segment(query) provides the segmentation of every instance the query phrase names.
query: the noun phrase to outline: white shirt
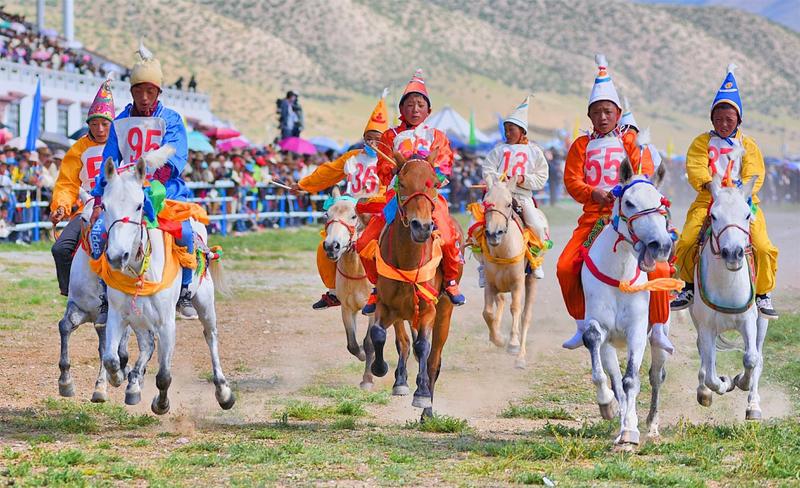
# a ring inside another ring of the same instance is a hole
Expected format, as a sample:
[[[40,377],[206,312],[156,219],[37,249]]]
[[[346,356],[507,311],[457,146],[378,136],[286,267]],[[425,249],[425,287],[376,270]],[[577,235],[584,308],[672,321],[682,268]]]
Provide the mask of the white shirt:
[[[531,196],[534,191],[542,190],[547,182],[549,173],[548,164],[541,149],[534,142],[526,145],[519,144],[513,145],[501,143],[492,150],[481,163],[484,180],[491,176],[499,179],[504,174],[509,178],[515,178],[520,175],[524,177],[523,182],[517,184],[513,193]]]

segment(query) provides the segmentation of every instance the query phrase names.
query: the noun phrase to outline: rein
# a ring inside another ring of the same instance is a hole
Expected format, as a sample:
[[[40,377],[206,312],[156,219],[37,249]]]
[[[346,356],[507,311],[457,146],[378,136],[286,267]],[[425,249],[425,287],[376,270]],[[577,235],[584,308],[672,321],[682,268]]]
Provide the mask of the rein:
[[[113,227],[118,224],[131,224],[139,226],[140,230],[140,242],[135,256],[137,260],[141,258],[141,265],[138,271],[126,263],[126,268],[136,275],[136,292],[132,295],[131,304],[131,308],[137,315],[141,315],[141,311],[136,306],[136,301],[143,286],[145,273],[149,270],[150,266],[152,250],[152,246],[148,228],[144,220],[134,221],[127,216],[112,222],[107,231],[109,237]],[[107,249],[108,238],[105,245]]]
[[[356,225],[351,225],[340,219],[332,219],[327,221],[323,231],[323,235],[327,235],[327,231],[330,226],[334,224],[339,224],[345,227],[349,234],[349,240],[346,248],[344,252],[348,252],[354,250],[354,246],[358,236],[358,230]],[[367,278],[366,272],[360,276],[349,275],[343,272],[338,261],[336,263],[336,269],[339,274],[346,279],[357,281]]]
[[[484,252],[484,256],[490,263],[505,265],[515,264],[519,262],[528,254],[527,243],[524,243],[522,252],[515,256],[508,258],[495,257],[491,253],[491,247],[487,246],[485,231],[480,234],[480,244],[482,248],[486,248],[489,252]],[[499,214],[504,217],[507,230],[512,220],[517,225],[524,240],[525,236],[524,230],[516,219],[512,219],[511,215],[513,210],[507,214],[496,208],[494,204],[483,202],[482,205],[484,209],[484,226],[485,226],[486,217],[489,213],[494,212]]]
[[[671,202],[666,197],[662,197],[661,201],[659,206],[646,209],[635,213],[629,216],[623,214],[621,205],[623,196],[625,191],[639,183],[645,183],[655,187],[648,178],[643,180],[636,180],[622,187],[618,186],[613,189],[612,194],[616,197],[618,215],[613,217],[612,222],[613,229],[618,233],[618,238],[613,247],[613,251],[616,252],[617,244],[624,241],[630,243],[633,247],[640,241],[633,227],[633,223],[640,218],[657,213],[664,216],[667,228],[671,235],[675,233],[671,226],[671,216],[669,209]],[[619,221],[625,222],[627,228],[628,236],[619,231]]]

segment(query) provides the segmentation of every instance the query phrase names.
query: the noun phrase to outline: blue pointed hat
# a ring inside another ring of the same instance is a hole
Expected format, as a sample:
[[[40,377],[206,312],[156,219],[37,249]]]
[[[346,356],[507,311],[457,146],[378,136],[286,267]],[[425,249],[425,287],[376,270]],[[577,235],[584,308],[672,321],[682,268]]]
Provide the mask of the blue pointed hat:
[[[712,112],[717,105],[722,103],[726,103],[734,107],[739,114],[739,118],[743,118],[743,110],[738,86],[734,74],[734,70],[738,67],[734,64],[732,62],[728,67],[726,76],[716,95],[711,107]]]

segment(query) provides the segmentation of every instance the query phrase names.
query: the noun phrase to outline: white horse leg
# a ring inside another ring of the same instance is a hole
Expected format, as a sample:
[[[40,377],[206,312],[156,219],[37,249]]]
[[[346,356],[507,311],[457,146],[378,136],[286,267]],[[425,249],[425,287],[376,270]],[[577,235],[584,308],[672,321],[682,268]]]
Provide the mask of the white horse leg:
[[[72,332],[82,323],[88,319],[88,315],[80,310],[73,302],[68,302],[63,318],[59,322],[60,344],[60,358],[59,362],[60,376],[58,382],[60,396],[66,397],[70,397],[74,396],[74,387],[70,372],[69,349],[69,340]]]
[[[493,284],[488,282],[484,288],[484,304],[483,317],[489,329],[489,337],[491,342],[498,347],[503,347],[504,343],[500,330],[500,322],[502,318],[504,299],[502,295],[495,290]]]
[[[648,437],[652,439],[660,437],[659,426],[659,414],[658,410],[659,404],[660,389],[666,378],[666,364],[669,354],[661,348],[655,347],[651,347],[651,364],[649,372],[649,379],[651,387],[651,399],[647,422],[649,430]],[[665,323],[665,333],[669,332],[669,325]]]
[[[716,369],[716,332],[704,328],[704,353],[708,358],[705,379],[705,385],[710,389],[720,395],[731,391],[735,386],[731,378],[727,376],[718,376]]]
[[[605,333],[596,320],[592,319],[588,321],[587,329],[584,333],[584,341],[588,348],[590,353],[592,368],[592,379],[597,391],[597,402],[599,406],[601,414],[605,419],[610,419],[614,416],[612,403],[614,399],[614,394],[609,388],[607,384],[607,377],[604,371],[600,355],[601,345],[606,341]]]
[[[744,372],[737,374],[734,378],[734,384],[740,389],[744,391],[749,391],[752,385],[752,378],[754,369],[758,361],[759,357],[757,345],[757,325],[754,319],[743,325],[740,329],[744,344],[743,364]]]
[[[151,330],[137,328],[134,331],[136,335],[139,351],[136,363],[128,375],[128,385],[126,389],[125,402],[128,405],[137,405],[141,400],[141,389],[147,365],[155,349],[155,340],[154,335]]]
[[[171,382],[171,364],[174,350],[175,340],[175,317],[174,312],[171,315],[166,313],[160,315],[166,318],[157,330],[158,338],[158,348],[159,370],[156,376],[156,385],[159,392],[153,399],[151,405],[151,409],[155,414],[160,415],[166,414],[170,408],[168,396],[168,392]]]
[[[100,359],[99,370],[91,400],[94,403],[103,403],[108,401],[108,394],[107,390],[108,386],[108,376],[102,360],[105,344],[105,337],[106,329],[105,325],[99,325],[95,324],[95,328],[98,338],[98,351]]]
[[[536,286],[536,278],[531,274],[525,276],[525,305],[522,313],[521,328],[521,336],[520,340],[521,344],[520,350],[515,361],[515,368],[524,369],[527,365],[527,353],[526,348],[528,332],[531,324],[533,308],[533,303],[535,298]]]
[[[341,306],[341,315],[345,330],[347,342],[347,350],[361,361],[365,361],[366,357],[364,350],[356,338],[357,320],[358,311],[353,310],[343,304]],[[339,297],[342,302],[344,297]]]
[[[622,375],[619,366],[619,361],[616,348],[607,340],[601,344],[599,352],[601,363],[604,372],[609,376],[610,382],[610,390],[613,394],[610,402],[606,406],[600,405],[601,413],[604,419],[610,420],[621,413],[620,407],[625,404],[625,393],[622,386]]]
[[[119,387],[124,379],[124,374],[121,368],[119,354],[119,346],[127,325],[122,322],[122,318],[115,307],[109,307],[108,318],[105,329],[105,345],[103,353],[103,364],[109,377],[109,383],[115,387]]]
[[[219,354],[218,337],[216,321],[216,313],[214,303],[214,291],[212,282],[203,280],[194,298],[193,303],[198,313],[198,317],[204,328],[204,335],[210,352],[212,368],[212,376],[215,387],[215,397],[221,408],[225,410],[232,408],[235,402],[235,397],[230,388],[222,370]],[[164,398],[166,398],[166,390],[164,390]],[[173,328],[173,342],[174,340],[174,326]],[[159,390],[163,389],[159,385]]]
[[[629,327],[627,339],[628,359],[625,374],[622,380],[622,384],[625,395],[625,402],[621,409],[624,413],[622,416],[620,437],[617,444],[631,444],[638,445],[640,434],[638,427],[638,415],[636,409],[636,403],[641,386],[640,379],[640,370],[647,341],[646,322],[637,326]]]
[[[759,382],[763,367],[763,346],[767,331],[769,321],[758,316],[756,323],[757,333],[756,345],[757,347],[758,359],[753,371],[752,381],[750,391],[748,397],[748,404],[746,412],[746,420],[761,420],[760,397],[758,393]]]
[[[365,366],[360,385],[360,389],[368,391],[372,389],[374,381],[371,371],[371,367],[375,357],[375,352],[370,335],[370,330],[374,323],[374,314],[369,316],[369,321],[365,336],[363,340],[363,348],[365,355]]]
[[[510,309],[512,317],[512,324],[510,338],[506,349],[509,354],[516,355],[520,352],[521,348],[520,341],[520,332],[523,308],[524,288],[523,282],[519,282],[513,287],[511,294],[511,302]]]

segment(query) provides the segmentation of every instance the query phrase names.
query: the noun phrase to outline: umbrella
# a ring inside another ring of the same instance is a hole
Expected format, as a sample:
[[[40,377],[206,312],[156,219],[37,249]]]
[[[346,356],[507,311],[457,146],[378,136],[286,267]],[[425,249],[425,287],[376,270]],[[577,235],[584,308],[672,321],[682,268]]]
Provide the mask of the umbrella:
[[[44,132],[40,134],[40,140],[45,143],[49,146],[55,146],[64,149],[69,149],[74,142],[68,138],[64,135],[59,133],[48,132]]]
[[[9,28],[14,31],[18,33],[26,32],[27,28],[22,24],[18,22],[14,22],[10,24]]]
[[[237,137],[241,135],[241,133],[235,129],[223,127],[214,127],[205,132],[205,135],[210,138],[214,138],[218,140],[228,139]]]
[[[8,141],[7,145],[20,150],[24,150],[26,146],[26,138],[17,137]],[[47,147],[45,143],[38,139],[37,138],[35,145],[36,149]]]
[[[31,55],[32,59],[41,61],[50,59],[52,55],[52,54],[45,50],[37,50]]]
[[[193,151],[197,151],[205,153],[213,153],[214,149],[205,135],[200,132],[192,131],[187,134],[188,149]]]
[[[227,139],[217,142],[216,146],[219,151],[223,152],[227,152],[233,150],[233,149],[249,147],[251,143],[244,136],[235,137]]]
[[[323,152],[330,150],[332,150],[337,153],[341,152],[341,146],[333,140],[329,138],[325,137],[315,137],[310,139],[310,141],[318,151]]]
[[[279,142],[279,145],[283,150],[297,154],[304,155],[311,155],[316,154],[317,150],[312,143],[304,139],[297,137],[288,137]]]
[[[87,126],[83,126],[83,127],[79,129],[73,133],[69,136],[70,139],[77,140],[79,139],[88,133],[88,128]]]
[[[4,128],[0,128],[0,144],[5,144],[5,143],[13,138],[13,134],[7,128],[3,127]]]
[[[40,31],[40,35],[50,38],[58,37],[58,33],[57,31],[53,29],[45,28]]]

